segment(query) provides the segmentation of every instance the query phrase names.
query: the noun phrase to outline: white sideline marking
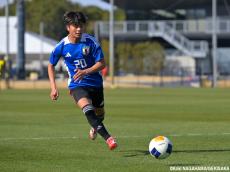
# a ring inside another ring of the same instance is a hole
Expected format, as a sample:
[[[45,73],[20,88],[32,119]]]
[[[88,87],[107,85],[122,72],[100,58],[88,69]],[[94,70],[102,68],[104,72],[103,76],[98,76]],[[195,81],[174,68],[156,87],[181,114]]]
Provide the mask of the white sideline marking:
[[[47,140],[64,139],[81,139],[81,138],[85,139],[87,137],[80,137],[75,136],[71,137],[40,137],[24,138],[0,138],[0,141],[4,141],[17,140]],[[230,133],[188,133],[186,134],[174,134],[168,135],[166,136],[177,137],[187,137],[204,136],[211,136],[226,135],[230,135]],[[115,138],[137,138],[152,137],[150,136],[136,135],[138,136],[119,136]]]
[[[17,140],[48,140],[63,139],[80,139],[80,137],[76,137],[74,136],[72,137],[40,137],[26,138],[0,138],[0,141]]]
[[[186,137],[199,136],[211,136],[226,135],[230,135],[230,133],[189,133],[187,134],[175,134],[169,135],[167,136],[178,137],[185,137],[188,136]]]

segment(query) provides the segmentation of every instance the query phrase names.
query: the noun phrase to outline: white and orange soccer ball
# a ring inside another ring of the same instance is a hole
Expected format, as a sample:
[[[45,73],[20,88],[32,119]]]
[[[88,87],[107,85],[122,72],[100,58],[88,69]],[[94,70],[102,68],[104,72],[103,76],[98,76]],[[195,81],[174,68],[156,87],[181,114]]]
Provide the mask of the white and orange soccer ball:
[[[158,159],[164,159],[168,157],[172,152],[172,143],[167,137],[163,136],[158,136],[154,138],[150,141],[149,146],[149,153],[154,157]]]

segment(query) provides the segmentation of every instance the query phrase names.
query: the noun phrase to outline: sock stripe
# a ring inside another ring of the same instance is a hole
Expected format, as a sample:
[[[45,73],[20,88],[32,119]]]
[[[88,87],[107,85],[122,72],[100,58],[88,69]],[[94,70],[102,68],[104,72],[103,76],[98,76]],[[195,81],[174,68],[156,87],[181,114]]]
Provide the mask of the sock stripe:
[[[91,110],[94,110],[94,108],[91,104],[87,104],[89,105],[84,106],[82,110],[85,115],[86,113],[87,112]]]

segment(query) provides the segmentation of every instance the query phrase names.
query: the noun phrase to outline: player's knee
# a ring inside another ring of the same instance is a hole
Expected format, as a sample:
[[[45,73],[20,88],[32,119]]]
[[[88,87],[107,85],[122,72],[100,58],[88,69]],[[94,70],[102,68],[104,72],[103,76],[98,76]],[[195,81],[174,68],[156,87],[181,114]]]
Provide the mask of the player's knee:
[[[98,118],[101,123],[104,119],[104,114],[99,114],[101,115],[97,115]]]
[[[91,112],[89,111],[94,111],[94,109],[93,105],[89,104],[85,106],[82,108],[83,113],[86,115],[87,115],[87,113]]]
[[[105,113],[104,108],[97,108],[96,107],[95,112],[100,121],[103,121],[104,119]]]
[[[91,104],[86,105],[85,108],[84,106],[82,110],[84,114],[85,114],[87,119],[89,123],[93,128],[97,128],[98,126],[98,124],[99,126],[101,122],[98,118],[95,113],[94,108]]]

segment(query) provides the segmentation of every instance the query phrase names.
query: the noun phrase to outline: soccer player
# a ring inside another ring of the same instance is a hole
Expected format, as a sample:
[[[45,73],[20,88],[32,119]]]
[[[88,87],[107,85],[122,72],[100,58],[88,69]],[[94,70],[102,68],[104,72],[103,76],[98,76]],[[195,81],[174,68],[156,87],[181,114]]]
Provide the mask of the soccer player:
[[[104,108],[103,81],[100,72],[105,66],[104,56],[101,48],[99,44],[96,39],[88,34],[84,33],[85,26],[87,19],[85,15],[81,12],[75,12],[71,11],[64,14],[64,22],[68,31],[68,35],[59,42],[51,53],[49,62],[48,67],[48,72],[50,83],[51,90],[50,95],[51,100],[57,100],[59,95],[55,80],[55,66],[61,57],[63,58],[68,74],[69,74],[68,85],[69,90],[77,105],[81,108],[87,119],[92,128],[90,129],[89,136],[92,140],[96,139],[97,133],[103,137],[107,144],[110,150],[116,149],[117,145],[115,140],[108,132],[105,127],[103,123],[105,113]]]

